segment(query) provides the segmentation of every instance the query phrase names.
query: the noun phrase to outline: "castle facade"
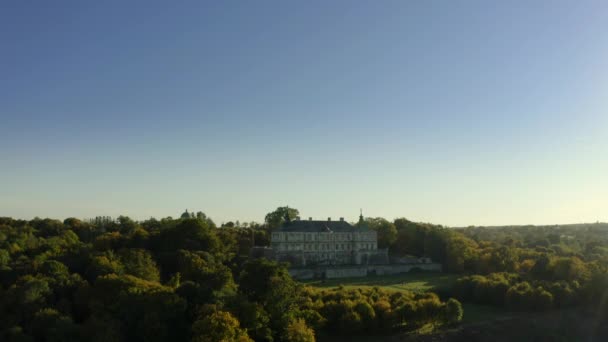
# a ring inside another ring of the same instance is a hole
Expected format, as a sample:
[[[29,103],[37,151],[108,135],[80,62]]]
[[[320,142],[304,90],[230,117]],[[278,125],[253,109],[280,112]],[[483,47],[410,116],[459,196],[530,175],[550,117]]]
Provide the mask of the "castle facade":
[[[368,228],[361,215],[359,223],[352,225],[341,218],[337,221],[330,218],[326,220],[304,220],[298,219],[285,222],[282,227],[271,233],[271,249],[270,253],[275,260],[288,262],[293,266],[298,267],[324,265],[361,265],[388,264],[388,253],[386,249],[378,249],[377,242],[377,232]]]

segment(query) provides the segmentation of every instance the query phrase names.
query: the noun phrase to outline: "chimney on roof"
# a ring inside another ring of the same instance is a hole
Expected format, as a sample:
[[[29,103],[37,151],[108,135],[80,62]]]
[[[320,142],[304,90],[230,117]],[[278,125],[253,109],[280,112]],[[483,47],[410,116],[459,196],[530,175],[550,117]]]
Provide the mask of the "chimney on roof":
[[[331,217],[328,217],[327,221],[331,221]]]
[[[344,217],[340,217],[340,221],[344,221]]]
[[[312,217],[309,217],[309,221],[312,221]]]

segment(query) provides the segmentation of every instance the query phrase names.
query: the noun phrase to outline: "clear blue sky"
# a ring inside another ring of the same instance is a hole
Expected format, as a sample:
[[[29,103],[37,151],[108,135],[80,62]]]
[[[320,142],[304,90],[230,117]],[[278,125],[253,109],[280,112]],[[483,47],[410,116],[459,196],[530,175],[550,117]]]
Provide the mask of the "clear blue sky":
[[[0,9],[0,215],[27,218],[35,216],[59,218],[125,214],[135,218],[177,216],[185,209],[202,210],[216,220],[262,221],[266,212],[285,204],[300,209],[302,216],[356,218],[360,207],[369,216],[400,217],[455,226],[474,224],[531,224],[608,221],[608,4],[604,1],[204,1],[181,2],[123,1],[2,1]]]

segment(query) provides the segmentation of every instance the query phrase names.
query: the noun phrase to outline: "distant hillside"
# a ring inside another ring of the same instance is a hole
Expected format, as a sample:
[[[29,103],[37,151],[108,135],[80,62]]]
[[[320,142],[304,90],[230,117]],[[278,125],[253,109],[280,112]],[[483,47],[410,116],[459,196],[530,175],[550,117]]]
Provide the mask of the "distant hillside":
[[[564,224],[542,225],[512,225],[490,226],[473,226],[475,225],[464,227],[450,227],[456,229],[479,228],[494,229],[528,229],[532,228],[543,229],[587,229],[591,228],[596,229],[608,229],[608,223],[604,222],[598,222],[594,223],[584,223]]]

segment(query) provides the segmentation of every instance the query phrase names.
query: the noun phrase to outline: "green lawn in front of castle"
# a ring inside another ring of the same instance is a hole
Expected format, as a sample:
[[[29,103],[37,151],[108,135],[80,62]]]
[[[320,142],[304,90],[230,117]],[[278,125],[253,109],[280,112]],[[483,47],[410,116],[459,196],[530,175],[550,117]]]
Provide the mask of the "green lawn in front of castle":
[[[424,292],[428,291],[445,293],[449,293],[452,286],[458,279],[465,275],[459,274],[449,274],[437,272],[420,272],[416,273],[409,273],[385,276],[373,276],[363,277],[300,281],[304,284],[319,289],[334,289],[342,285],[345,289],[366,288],[378,287],[386,290],[397,291],[401,291],[405,290],[415,292]],[[463,303],[464,313],[462,324],[470,324],[491,321],[511,316],[514,314],[502,308],[470,303]]]
[[[320,280],[312,280],[302,281],[303,284],[319,288],[335,288],[341,286],[345,288],[368,288],[377,287],[389,290],[406,290],[415,292],[436,291],[448,290],[461,275],[435,272],[418,272],[416,273],[409,273],[394,275],[383,275],[363,277],[330,279]]]

